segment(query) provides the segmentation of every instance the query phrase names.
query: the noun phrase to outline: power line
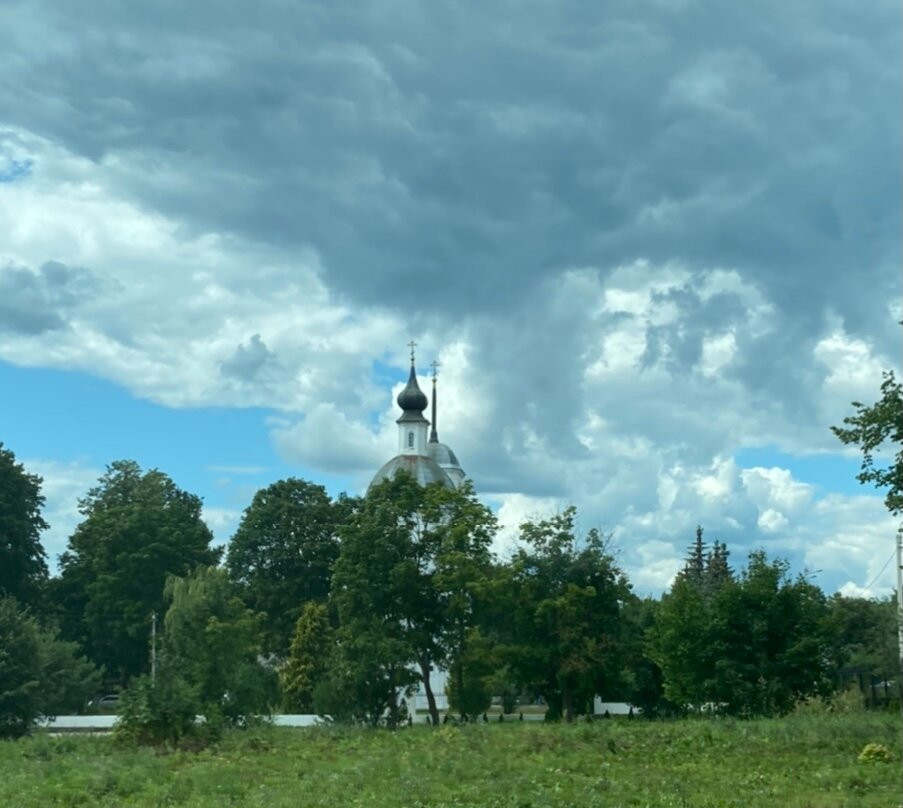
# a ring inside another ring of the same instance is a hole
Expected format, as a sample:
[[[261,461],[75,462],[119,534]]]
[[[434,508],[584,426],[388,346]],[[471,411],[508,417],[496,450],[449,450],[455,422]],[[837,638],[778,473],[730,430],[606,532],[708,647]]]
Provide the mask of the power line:
[[[874,578],[871,582],[864,590],[866,592],[870,591],[872,587],[877,581],[881,576],[887,568],[889,563],[894,557],[896,553],[896,548],[891,554],[879,572]]]

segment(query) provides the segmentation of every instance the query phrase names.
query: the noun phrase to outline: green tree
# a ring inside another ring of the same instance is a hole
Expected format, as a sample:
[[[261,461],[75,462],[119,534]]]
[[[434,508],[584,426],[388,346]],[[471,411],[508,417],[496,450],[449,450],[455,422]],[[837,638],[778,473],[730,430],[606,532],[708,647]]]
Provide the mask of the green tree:
[[[480,632],[479,628],[472,628],[452,659],[446,686],[449,707],[461,716],[473,720],[491,706],[493,692],[492,688],[496,681],[494,677],[497,666],[494,644]]]
[[[90,697],[97,693],[102,683],[102,671],[81,655],[77,643],[61,640],[57,628],[44,628],[39,631],[38,636],[41,673],[41,715],[52,716],[81,712]]]
[[[638,707],[648,718],[675,713],[677,707],[664,696],[664,676],[661,669],[648,653],[648,637],[655,624],[660,601],[650,598],[641,599],[632,594],[625,602],[622,613],[621,668],[620,686],[611,693],[612,697]]]
[[[240,584],[246,603],[253,609],[264,614],[264,648],[283,656],[287,653],[294,628],[304,604],[311,601],[325,602],[329,593],[332,566],[338,555],[337,529],[354,507],[354,501],[344,497],[333,503],[322,486],[294,478],[276,482],[256,493],[229,545],[226,565],[233,580]]]
[[[201,517],[201,499],[180,489],[167,475],[155,469],[143,473],[135,461],[115,461],[79,504],[83,519],[74,532],[61,559],[61,576],[52,588],[64,637],[77,641],[88,657],[122,683],[149,668],[149,626],[152,612],[163,613],[163,588],[167,575],[184,575],[199,565],[216,564],[220,551],[209,547],[213,536]]]
[[[260,617],[245,606],[224,569],[200,566],[186,577],[170,576],[166,582],[165,595],[170,605],[166,613],[162,649],[166,658],[196,690],[201,704],[201,711],[208,721],[221,717],[233,724],[241,724],[248,716],[271,712],[276,693],[274,672],[260,664]]]
[[[830,667],[831,637],[825,596],[819,588],[801,576],[791,580],[787,561],[769,561],[761,550],[750,554],[748,565],[740,579],[723,587],[714,598],[712,613],[713,620],[709,636],[715,660],[713,677],[707,696],[727,712],[744,715],[773,715],[786,713],[799,701],[809,696],[827,694],[831,690]]]
[[[21,463],[16,463],[15,454],[0,443],[0,594],[14,597],[21,603],[36,606],[48,576],[45,553],[40,541],[40,533],[49,527],[40,514],[45,501],[41,491],[42,478],[27,472]]]
[[[897,665],[896,618],[897,605],[892,595],[878,600],[834,594],[828,601],[829,619],[835,644],[832,655],[835,667],[839,669],[850,668],[886,679],[893,679]]]
[[[580,543],[575,533],[576,508],[570,507],[552,518],[521,525],[521,539],[527,546],[518,550],[507,570],[510,599],[509,610],[514,622],[509,630],[510,641],[502,652],[523,686],[537,690],[548,704],[547,718],[553,719],[562,715],[570,722],[579,711],[590,709],[594,695],[616,687],[619,675],[619,645],[621,634],[621,608],[630,591],[629,582],[606,549],[603,537],[594,529]]]
[[[3,597],[0,601],[0,738],[16,737],[26,734],[34,721],[40,715],[41,695],[41,668],[39,634],[36,622],[21,611],[13,598]]]
[[[318,683],[327,678],[330,667],[330,661],[334,655],[335,639],[327,608],[324,604],[309,602],[304,605],[297,621],[288,657],[279,670],[279,675],[282,688],[284,708],[289,712],[310,713],[314,711],[314,690]]]
[[[495,530],[494,516],[476,500],[470,485],[452,491],[439,485],[421,486],[409,475],[401,473],[372,490],[342,530],[342,548],[334,571],[332,595],[339,619],[338,642],[340,663],[370,722],[379,721],[385,712],[391,725],[398,720],[397,696],[409,690],[418,677],[422,682],[433,721],[438,722],[439,716],[429,679],[431,670],[438,665],[446,666],[463,648],[463,643],[474,622],[475,576],[491,562],[489,549]],[[419,675],[411,673],[414,665]]]
[[[42,629],[36,620],[12,598],[3,596],[0,600],[0,737],[14,737],[27,733],[37,718],[81,708],[91,693],[96,691],[100,680],[100,672],[84,659],[77,656],[74,644],[61,642],[54,631]]]
[[[649,656],[662,672],[665,697],[674,704],[681,706],[700,706],[709,700],[708,685],[713,676],[714,657],[710,640],[711,615],[701,587],[694,584],[689,577],[678,575],[669,592],[664,595],[656,612],[653,626],[647,630],[647,647]]]
[[[750,553],[748,565],[739,578],[726,578],[718,588],[707,587],[705,581],[696,586],[688,576],[678,576],[670,592],[663,597],[649,635],[649,655],[663,672],[665,697],[676,705],[698,708],[708,703],[727,713],[751,716],[786,713],[800,698],[829,692],[831,635],[825,598],[821,590],[801,577],[791,580],[785,561],[769,561],[763,552]]]
[[[895,379],[894,372],[885,372],[881,389],[882,397],[873,406],[854,401],[855,414],[843,419],[844,427],[830,427],[835,435],[845,444],[853,444],[859,446],[863,456],[861,468],[857,478],[861,483],[887,489],[884,503],[891,513],[897,515],[903,513],[903,385]],[[897,451],[888,465],[875,465],[875,455],[888,445]]]

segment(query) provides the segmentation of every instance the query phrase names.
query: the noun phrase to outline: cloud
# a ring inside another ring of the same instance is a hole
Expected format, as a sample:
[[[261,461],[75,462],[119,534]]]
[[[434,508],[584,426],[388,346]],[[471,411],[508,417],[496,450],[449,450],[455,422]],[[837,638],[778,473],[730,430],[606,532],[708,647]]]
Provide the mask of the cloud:
[[[168,407],[261,407],[277,411],[269,427],[281,455],[362,488],[395,447],[390,388],[405,371],[404,342],[417,338],[421,363],[440,358],[440,430],[480,489],[510,516],[530,503],[577,503],[589,519],[610,524],[644,586],[665,585],[698,521],[746,548],[762,541],[804,557],[833,531],[811,486],[781,468],[739,468],[733,458],[741,448],[769,446],[800,456],[840,450],[828,427],[877,392],[881,368],[898,367],[899,276],[900,157],[898,9],[886,0],[860,8],[833,2],[536,4],[524,15],[484,2],[412,9],[399,1],[353,11],[277,2],[110,7],[76,0],[0,10],[0,233],[0,358],[17,364],[87,371]],[[864,569],[873,563],[834,542],[825,553]],[[845,500],[834,514],[847,531],[862,523]]]
[[[222,362],[220,366],[223,373],[242,381],[254,381],[261,373],[267,365],[275,362],[275,356],[266,346],[259,334],[253,334],[246,345],[239,345],[232,356]]]
[[[64,328],[67,313],[95,292],[97,284],[90,271],[76,267],[70,267],[55,261],[47,261],[34,271],[24,267],[8,266],[0,268],[0,330],[20,334],[26,337]]]
[[[66,463],[45,459],[27,459],[22,461],[27,470],[42,477],[41,491],[45,498],[44,517],[50,526],[40,539],[46,551],[51,572],[56,572],[59,555],[65,551],[69,538],[82,519],[79,509],[79,500],[96,484],[103,471],[77,462]]]

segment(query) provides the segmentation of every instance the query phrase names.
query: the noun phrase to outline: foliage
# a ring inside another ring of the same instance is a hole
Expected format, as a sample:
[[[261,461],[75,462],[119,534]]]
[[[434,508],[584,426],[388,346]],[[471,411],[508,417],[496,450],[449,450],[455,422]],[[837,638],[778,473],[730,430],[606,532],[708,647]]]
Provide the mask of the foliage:
[[[40,514],[45,500],[41,491],[42,478],[27,472],[21,463],[17,463],[14,453],[0,443],[0,594],[15,597],[19,602],[33,607],[37,605],[48,576],[45,553],[40,542],[40,533],[49,527]]]
[[[61,640],[57,628],[48,628],[38,631],[39,655],[41,670],[41,714],[46,717],[80,712],[90,697],[97,693],[102,683],[102,671],[81,655],[77,643]]]
[[[885,500],[886,507],[893,514],[903,514],[903,385],[896,380],[893,372],[884,372],[881,388],[882,397],[873,405],[866,405],[856,401],[852,403],[856,413],[843,419],[844,427],[830,427],[835,435],[845,444],[854,444],[860,447],[863,456],[861,468],[857,478],[861,483],[887,489]],[[887,444],[896,450],[893,460],[888,466],[875,466],[875,456]]]
[[[165,656],[197,693],[201,713],[209,722],[220,717],[233,724],[243,723],[248,716],[271,712],[276,693],[275,673],[258,662],[260,617],[244,605],[224,570],[210,567],[200,567],[184,578],[172,576],[167,580],[165,594],[171,605],[166,613],[163,649]]]
[[[304,605],[297,621],[288,657],[279,671],[284,708],[287,712],[307,714],[314,712],[314,688],[328,673],[330,660],[334,652],[335,638],[326,606],[318,603],[309,602]]]
[[[41,697],[41,670],[39,634],[36,622],[20,610],[15,600],[5,596],[0,601],[0,737],[16,737],[27,733],[31,725],[40,713]]]
[[[203,709],[197,686],[190,684],[178,669],[178,665],[165,654],[161,654],[155,676],[143,675],[133,679],[128,689],[122,693],[119,718],[114,727],[114,735],[118,741],[130,744],[175,747],[186,739],[202,735],[196,719]]]
[[[119,739],[141,744],[176,745],[188,741],[201,745],[216,738],[224,726],[245,725],[257,715],[269,713],[275,698],[275,674],[258,662],[259,640],[259,618],[242,603],[224,569],[200,567],[184,578],[172,576],[167,580],[165,594],[170,604],[164,620],[165,630],[155,675],[137,677],[124,694],[120,718],[116,731]]]
[[[84,518],[70,538],[66,552],[61,556],[61,575],[52,588],[64,637],[78,641],[86,655],[122,682],[148,668],[149,629],[152,611],[163,612],[163,585],[168,574],[183,575],[199,565],[216,563],[220,552],[209,547],[212,535],[201,517],[201,499],[180,489],[168,476],[154,469],[144,473],[134,461],[115,461],[79,504]]]
[[[829,692],[831,632],[825,598],[821,590],[801,577],[790,581],[785,561],[768,561],[763,552],[750,553],[748,566],[739,579],[727,579],[714,590],[704,579],[697,583],[689,576],[679,576],[669,593],[664,596],[648,635],[650,656],[663,672],[665,696],[675,704],[699,707],[708,704],[723,712],[744,715],[768,715],[786,713],[802,698]]]
[[[341,531],[342,545],[333,576],[332,597],[339,621],[335,682],[343,682],[342,691],[352,693],[362,719],[372,724],[384,721],[394,726],[399,722],[398,697],[408,691],[418,677],[411,670],[415,665],[430,703],[433,723],[439,720],[428,676],[435,664],[449,665],[463,651],[464,643],[475,620],[475,597],[483,571],[489,569],[489,549],[496,523],[490,511],[477,502],[470,485],[453,491],[439,485],[421,486],[408,474],[401,473],[372,490]]]
[[[511,622],[503,654],[523,686],[540,692],[549,706],[548,718],[563,716],[569,721],[579,712],[588,712],[594,695],[617,686],[619,676],[617,659],[621,632],[621,606],[630,591],[628,581],[606,550],[603,537],[595,530],[589,531],[584,542],[578,542],[574,525],[577,510],[571,507],[554,517],[521,526],[521,538],[527,547],[518,550],[509,566],[501,572]]]
[[[641,599],[631,594],[624,603],[622,614],[622,633],[620,659],[620,687],[613,688],[607,695],[630,704],[640,709],[644,716],[652,718],[677,713],[677,706],[664,696],[664,674],[658,664],[650,658],[646,651],[646,637],[655,625],[659,602],[651,598]]]
[[[494,661],[495,654],[491,643],[477,628],[473,628],[469,633],[459,652],[455,657],[447,678],[446,691],[450,710],[472,720],[489,709],[492,700],[495,668]]]
[[[14,737],[27,733],[37,718],[56,714],[67,709],[80,708],[90,694],[97,689],[100,679],[100,672],[84,659],[77,656],[74,644],[60,641],[54,630],[44,630],[13,598],[3,597],[0,601],[0,737]]]
[[[829,620],[833,642],[832,655],[834,666],[839,669],[851,669],[858,672],[864,672],[884,678],[893,678],[898,665],[898,651],[896,639],[897,623],[897,606],[894,596],[878,599],[871,599],[843,596],[837,593],[828,600]]]
[[[585,806],[589,808],[621,806],[724,808],[842,808],[885,808],[900,802],[899,774],[892,765],[861,765],[856,758],[867,742],[891,747],[899,724],[883,713],[850,716],[827,715],[758,720],[610,721],[566,725],[510,721],[430,729],[421,723],[396,734],[329,726],[302,730],[271,728],[246,732],[226,732],[214,750],[197,754],[159,754],[156,750],[122,747],[106,737],[34,737],[0,745],[0,804],[24,808],[89,805],[98,808],[170,806],[209,808],[224,806],[321,806],[366,805],[374,808],[480,806],[488,808]]]
[[[244,599],[250,607],[264,615],[264,649],[283,656],[287,653],[295,625],[303,605],[310,601],[325,602],[329,593],[331,569],[338,555],[337,527],[354,508],[354,501],[344,497],[332,503],[324,487],[302,480],[292,478],[276,482],[256,493],[229,545],[226,561],[230,576],[241,586]]]

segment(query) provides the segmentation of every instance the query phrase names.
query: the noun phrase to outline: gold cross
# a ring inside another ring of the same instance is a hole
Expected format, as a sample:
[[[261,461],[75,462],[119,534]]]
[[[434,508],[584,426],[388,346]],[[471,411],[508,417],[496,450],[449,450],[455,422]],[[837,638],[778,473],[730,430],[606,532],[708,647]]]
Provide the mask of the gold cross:
[[[415,358],[415,348],[418,344],[412,339],[408,344],[411,350],[411,361],[413,365]]]

